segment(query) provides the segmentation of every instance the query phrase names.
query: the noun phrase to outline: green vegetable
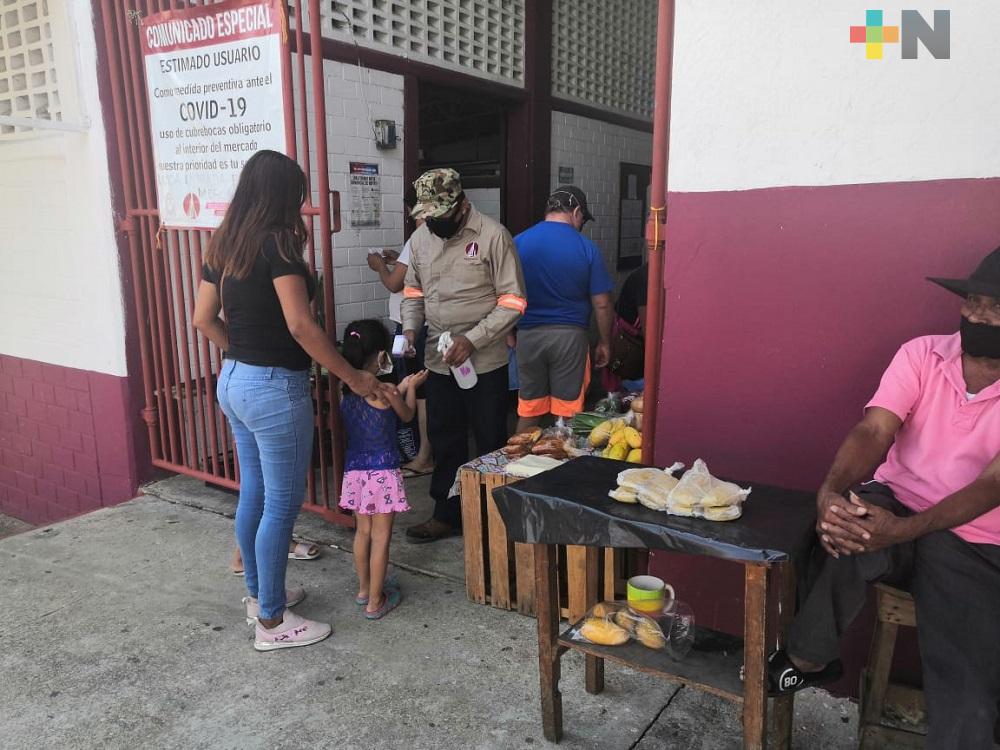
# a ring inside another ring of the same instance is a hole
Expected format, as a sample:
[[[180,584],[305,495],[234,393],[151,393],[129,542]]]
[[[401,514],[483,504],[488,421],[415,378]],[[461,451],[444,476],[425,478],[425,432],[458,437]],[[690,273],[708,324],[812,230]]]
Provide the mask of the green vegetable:
[[[595,412],[581,412],[573,417],[572,424],[572,429],[575,435],[588,435],[598,425],[608,420],[607,414],[602,414]]]

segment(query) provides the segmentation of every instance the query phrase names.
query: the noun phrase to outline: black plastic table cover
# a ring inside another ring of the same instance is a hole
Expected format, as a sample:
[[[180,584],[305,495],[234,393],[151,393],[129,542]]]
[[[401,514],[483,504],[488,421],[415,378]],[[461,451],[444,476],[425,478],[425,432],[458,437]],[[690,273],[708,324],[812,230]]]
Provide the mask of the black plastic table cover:
[[[607,493],[616,487],[619,472],[637,465],[596,457],[580,457],[529,479],[495,489],[493,496],[510,538],[514,542],[657,549],[715,557],[746,563],[804,562],[815,542],[815,496],[810,493],[755,484],[743,507],[742,518],[733,521],[719,522],[676,516],[611,499]]]

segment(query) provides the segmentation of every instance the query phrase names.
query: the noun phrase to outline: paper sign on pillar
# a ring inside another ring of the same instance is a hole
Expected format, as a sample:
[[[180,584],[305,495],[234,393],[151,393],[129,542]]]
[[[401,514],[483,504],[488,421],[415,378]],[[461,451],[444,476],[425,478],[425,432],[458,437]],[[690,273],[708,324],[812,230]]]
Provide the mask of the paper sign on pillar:
[[[282,0],[235,0],[227,2],[156,14],[142,19],[140,33],[145,66],[160,220],[167,227],[212,229],[219,226],[234,192],[243,165],[256,152],[265,149],[287,152],[285,114],[289,93],[283,83],[283,66],[287,65],[287,21]]]

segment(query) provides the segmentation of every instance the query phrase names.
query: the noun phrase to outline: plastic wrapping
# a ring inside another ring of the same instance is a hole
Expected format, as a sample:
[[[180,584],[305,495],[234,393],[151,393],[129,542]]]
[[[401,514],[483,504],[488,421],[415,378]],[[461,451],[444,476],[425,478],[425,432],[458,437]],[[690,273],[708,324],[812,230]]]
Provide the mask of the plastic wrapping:
[[[745,489],[734,483],[719,479],[711,475],[703,459],[696,459],[691,469],[687,471],[667,496],[665,510],[676,515],[691,516],[718,521],[729,521],[740,517],[743,503],[752,490]]]
[[[555,438],[563,441],[570,440],[573,436],[572,430],[563,417],[558,417],[554,425],[542,431],[542,438]]]
[[[586,617],[581,620],[571,632],[570,637],[576,640],[607,646],[622,645],[631,639],[653,650],[664,650],[667,645],[667,637],[657,619],[639,614],[630,609],[624,602],[602,602],[594,606]]]
[[[588,456],[575,459],[535,477],[494,490],[493,496],[511,541],[526,543],[569,544],[608,547],[660,549],[745,562],[803,562],[814,544],[815,502],[813,494],[756,484],[753,491],[754,501],[746,504],[742,518],[728,523],[714,523],[699,519],[673,516],[634,504],[621,503],[607,496],[608,492],[616,488],[618,473],[635,465]]]
[[[597,402],[594,408],[594,412],[607,415],[611,417],[619,415],[623,410],[621,396],[618,392],[608,392],[606,397]]]
[[[628,502],[639,503],[648,508],[655,510],[666,510],[666,499],[670,492],[677,485],[678,479],[672,475],[684,467],[683,463],[677,462],[662,470],[645,467],[627,470],[617,474],[618,489],[610,492],[609,496],[621,502]]]
[[[676,660],[681,660],[691,651],[695,641],[695,623],[694,614],[689,605],[675,600],[660,616],[652,617],[635,612],[624,602],[605,601],[595,605],[590,611],[569,633],[570,638],[577,641],[606,646],[618,646],[633,641],[655,651],[662,651]]]

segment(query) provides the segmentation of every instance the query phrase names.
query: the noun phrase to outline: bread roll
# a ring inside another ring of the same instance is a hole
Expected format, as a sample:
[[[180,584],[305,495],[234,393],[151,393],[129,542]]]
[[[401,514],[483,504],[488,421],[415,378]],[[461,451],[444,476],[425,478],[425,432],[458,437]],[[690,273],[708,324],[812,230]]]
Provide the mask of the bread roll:
[[[652,649],[662,649],[666,647],[667,640],[658,624],[649,618],[643,617],[638,623],[633,634],[636,639],[645,646]]]
[[[721,507],[707,507],[703,509],[704,516],[707,520],[718,521],[727,521],[734,520],[740,517],[742,513],[742,506],[738,502],[737,504]]]
[[[541,429],[536,429],[533,430],[516,434],[510,437],[507,442],[508,445],[530,445],[536,441],[541,434]]]
[[[705,507],[726,507],[741,502],[744,496],[739,486],[729,482],[717,481],[707,494],[702,499],[701,504]]]
[[[637,504],[639,501],[635,492],[628,489],[620,487],[614,490],[613,490],[608,493],[609,497],[619,502],[629,504]]]
[[[588,617],[581,626],[579,631],[580,635],[592,643],[609,646],[621,645],[629,641],[629,635],[626,630],[611,622],[601,617]]]

